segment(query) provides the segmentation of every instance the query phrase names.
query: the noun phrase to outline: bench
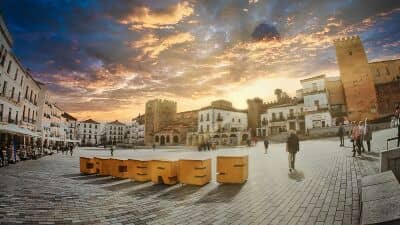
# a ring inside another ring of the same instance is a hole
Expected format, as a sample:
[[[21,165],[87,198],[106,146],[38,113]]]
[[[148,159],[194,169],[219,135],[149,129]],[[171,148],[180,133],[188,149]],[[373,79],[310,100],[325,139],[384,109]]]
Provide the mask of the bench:
[[[217,182],[222,183],[239,183],[239,184],[243,183],[247,180],[248,176],[248,156],[246,155],[244,156],[217,156]]]
[[[188,184],[202,186],[210,182],[211,176],[211,159],[202,159],[198,160],[192,159],[180,159],[179,162],[179,171],[178,175],[180,176],[178,178],[181,184]]]
[[[397,180],[392,171],[387,171],[385,172],[361,178],[361,225],[383,224],[388,225],[400,224],[400,185]]]

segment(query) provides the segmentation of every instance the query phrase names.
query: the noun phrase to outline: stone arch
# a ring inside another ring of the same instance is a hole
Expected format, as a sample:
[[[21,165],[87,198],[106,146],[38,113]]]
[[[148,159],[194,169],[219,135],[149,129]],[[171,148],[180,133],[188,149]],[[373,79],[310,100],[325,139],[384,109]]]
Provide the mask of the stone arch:
[[[166,137],[166,143],[170,143],[170,136],[168,134]]]
[[[160,145],[165,145],[165,137],[163,134],[160,138]]]
[[[179,144],[179,138],[176,134],[174,137],[173,135],[173,143],[177,144],[178,142]]]
[[[242,137],[242,141],[247,141],[249,137],[248,138],[248,134],[243,134]]]

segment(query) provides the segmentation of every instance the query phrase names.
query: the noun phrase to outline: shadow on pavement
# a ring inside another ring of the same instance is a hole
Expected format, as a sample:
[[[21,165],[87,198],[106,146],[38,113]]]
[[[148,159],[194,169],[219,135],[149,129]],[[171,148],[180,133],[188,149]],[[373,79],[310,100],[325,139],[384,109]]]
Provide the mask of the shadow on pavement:
[[[106,184],[118,181],[122,180],[121,179],[109,177],[96,177],[98,178],[103,178],[101,179],[95,180],[93,181],[87,182],[84,184],[91,184],[95,185]]]
[[[364,154],[360,156],[358,156],[360,160],[373,161],[377,161],[378,159],[373,157],[367,156]]]
[[[207,194],[197,201],[197,203],[226,203],[232,201],[232,200],[240,191],[245,184],[223,184],[219,185],[214,189],[207,193]]]
[[[112,191],[118,191],[129,188],[137,186],[141,184],[143,184],[139,182],[129,181],[128,182],[120,183],[117,184],[104,187],[102,188],[104,189]]]
[[[133,191],[127,193],[127,195],[133,196],[141,198],[146,198],[150,196],[150,195],[154,195],[163,190],[171,186],[163,184],[154,184],[152,185],[143,187],[143,188],[136,189]],[[139,183],[142,184],[144,183]]]
[[[305,177],[303,172],[301,170],[297,170],[297,169],[291,173],[288,174],[288,176],[289,178],[297,181],[298,182],[303,181]]]
[[[167,200],[178,201],[182,201],[186,199],[191,195],[195,193],[202,188],[200,186],[188,185],[181,185],[181,186],[165,193],[162,193],[164,194],[158,196],[159,198]]]
[[[377,157],[381,155],[380,154],[379,152],[365,152],[364,154],[373,156]]]
[[[76,177],[71,177],[71,179],[76,180],[92,180],[101,178],[105,178],[104,177],[96,175],[84,175]]]
[[[62,177],[67,178],[76,177],[80,177],[85,175],[81,173],[74,173],[72,174],[67,174],[60,176]]]

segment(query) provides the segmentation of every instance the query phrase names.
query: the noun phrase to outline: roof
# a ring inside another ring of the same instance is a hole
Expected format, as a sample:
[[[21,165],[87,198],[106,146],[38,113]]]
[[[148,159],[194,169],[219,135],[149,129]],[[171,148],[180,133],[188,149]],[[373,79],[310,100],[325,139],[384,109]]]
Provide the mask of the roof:
[[[236,112],[247,113],[247,109],[241,110],[233,108],[220,107],[214,106],[206,106],[208,107],[204,107],[199,110],[200,111],[206,110],[209,109],[215,109],[227,111]]]
[[[319,79],[326,78],[326,75],[324,74],[322,75],[314,76],[312,77],[300,80],[300,82],[305,82],[314,80]]]
[[[66,112],[65,111],[62,115],[63,117],[69,120],[72,120],[77,121],[77,119]]]
[[[392,59],[384,60],[376,61],[368,62],[368,64],[381,63],[385,62],[396,61],[400,60],[400,58],[396,58],[398,59]]]
[[[82,121],[81,123],[89,123],[96,124],[100,124],[100,123],[91,119],[87,119],[89,120]]]
[[[120,122],[117,120],[115,120],[115,121],[107,123],[107,124],[112,125],[116,125],[125,126],[125,124]]]

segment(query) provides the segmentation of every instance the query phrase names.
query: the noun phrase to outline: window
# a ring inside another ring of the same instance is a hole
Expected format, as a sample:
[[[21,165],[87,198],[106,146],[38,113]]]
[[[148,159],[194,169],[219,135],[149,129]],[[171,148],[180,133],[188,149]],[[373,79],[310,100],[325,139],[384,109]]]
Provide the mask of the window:
[[[203,125],[201,125],[200,128],[200,132],[203,132]]]
[[[12,119],[11,118],[12,114],[12,110],[13,109],[9,108],[8,121],[10,123]]]
[[[4,54],[2,56],[0,64],[1,64],[3,67],[6,59],[7,51],[7,50],[5,50]]]
[[[0,59],[1,57],[4,49],[4,45],[1,44],[0,51]]]
[[[272,120],[275,120],[276,118],[276,113],[274,111],[272,114]]]
[[[33,89],[32,91],[31,89],[29,101],[32,102]]]
[[[3,115],[4,105],[2,104],[0,104],[0,122],[3,121]]]
[[[19,91],[18,96],[18,104],[20,101],[21,91],[20,93]]]
[[[11,98],[12,100],[14,97],[15,87],[12,87]]]
[[[9,75],[11,68],[12,62],[10,59],[7,67],[7,72]]]
[[[240,121],[242,120],[238,119],[238,123],[242,122]]]
[[[209,113],[207,113],[207,116],[206,121],[209,121]]]
[[[232,122],[234,122],[234,118],[232,118]]]
[[[208,124],[207,126],[207,132],[209,132],[209,128],[210,128]]]
[[[6,95],[7,87],[7,81],[4,81],[3,85],[2,94],[4,97]]]
[[[16,70],[14,80],[17,80],[18,76],[18,74],[19,70],[17,68]]]
[[[319,100],[314,100],[314,105],[318,107],[319,105]]]
[[[282,121],[283,117],[283,112],[279,112],[279,117]]]
[[[30,87],[26,86],[25,99],[28,99],[28,92],[29,88]]]
[[[25,116],[26,106],[24,104],[23,113],[23,119],[25,122]]]
[[[21,78],[20,85],[22,88],[23,82],[24,77],[22,75]]]
[[[16,111],[15,122],[15,124],[18,124],[18,111]]]
[[[348,53],[351,57],[352,55],[352,51],[349,51]]]
[[[28,108],[28,121],[27,119],[28,123],[30,120],[30,116],[31,112],[30,108]]]

